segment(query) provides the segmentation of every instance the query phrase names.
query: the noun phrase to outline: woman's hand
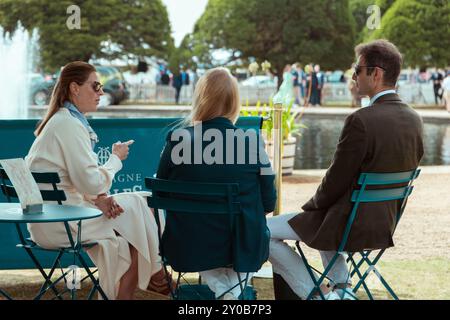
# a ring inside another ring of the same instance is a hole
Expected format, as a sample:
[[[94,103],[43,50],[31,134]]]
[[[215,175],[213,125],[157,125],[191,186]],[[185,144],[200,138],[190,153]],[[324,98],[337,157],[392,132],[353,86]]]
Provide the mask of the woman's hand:
[[[129,144],[130,146],[133,142],[134,144],[134,140],[130,140],[128,141],[123,143],[119,141],[113,144],[112,147],[112,153],[119,157],[119,158],[122,162],[124,160],[128,157],[129,151]]]
[[[106,197],[102,195],[95,200],[94,199],[94,204],[99,208],[108,219],[113,218],[115,218],[124,212],[123,208],[115,201],[113,197]]]

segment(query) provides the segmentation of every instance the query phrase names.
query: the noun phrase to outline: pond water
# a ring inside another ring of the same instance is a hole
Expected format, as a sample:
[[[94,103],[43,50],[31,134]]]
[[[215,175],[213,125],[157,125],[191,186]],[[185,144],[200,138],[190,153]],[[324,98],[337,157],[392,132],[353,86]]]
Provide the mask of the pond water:
[[[304,116],[302,121],[308,128],[302,130],[302,136],[297,141],[296,160],[295,158],[294,169],[327,169],[331,163],[340,134],[344,124],[344,118],[321,118]],[[450,124],[444,123],[424,123],[424,156],[420,165],[450,165]]]

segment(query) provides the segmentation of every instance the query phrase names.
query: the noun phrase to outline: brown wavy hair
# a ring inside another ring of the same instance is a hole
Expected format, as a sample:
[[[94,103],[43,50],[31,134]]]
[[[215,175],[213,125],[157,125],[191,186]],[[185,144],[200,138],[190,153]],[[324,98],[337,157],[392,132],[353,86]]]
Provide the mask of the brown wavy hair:
[[[69,63],[62,68],[61,73],[53,90],[48,109],[46,114],[38,126],[34,133],[36,137],[40,134],[45,126],[51,118],[63,105],[65,101],[71,101],[70,92],[70,84],[74,82],[81,85],[86,82],[92,72],[96,72],[95,67],[88,63],[81,61],[75,61]]]

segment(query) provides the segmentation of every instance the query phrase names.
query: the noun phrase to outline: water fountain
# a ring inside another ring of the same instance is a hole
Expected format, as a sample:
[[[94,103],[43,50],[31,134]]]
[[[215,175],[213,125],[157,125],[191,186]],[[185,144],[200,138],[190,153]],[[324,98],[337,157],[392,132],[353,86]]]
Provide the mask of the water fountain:
[[[38,33],[35,28],[31,34],[26,30],[19,23],[15,31],[11,34],[7,32],[0,26],[0,119],[23,119],[28,117],[28,111],[30,96],[30,87],[31,73],[34,69],[33,66],[38,48]]]

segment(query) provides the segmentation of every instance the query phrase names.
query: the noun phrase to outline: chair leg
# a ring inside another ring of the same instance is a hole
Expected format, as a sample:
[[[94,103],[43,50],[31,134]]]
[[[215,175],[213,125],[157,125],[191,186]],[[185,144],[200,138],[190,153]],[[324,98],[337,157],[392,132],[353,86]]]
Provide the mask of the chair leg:
[[[399,300],[398,296],[397,296],[393,290],[389,285],[387,282],[381,275],[376,268],[374,268],[374,272],[382,283],[391,296],[395,299],[393,300]]]
[[[94,285],[93,285],[89,293],[87,300],[92,300],[93,296],[97,290],[96,286]],[[83,278],[82,278],[80,282],[82,283],[88,279],[90,279],[89,275],[88,275]],[[99,270],[97,269],[93,271],[92,274],[94,274]]]
[[[399,300],[398,296],[395,293],[384,278],[383,278],[379,272],[376,267],[376,264],[379,260],[383,254],[385,250],[383,248],[376,256],[373,260],[369,259],[369,255],[371,251],[369,251],[369,254],[361,254],[362,256],[361,261],[364,260],[369,266],[369,267],[364,274],[358,283],[355,287],[355,293],[359,288],[361,284],[362,284],[366,285],[364,281],[370,272],[371,271],[373,271],[383,285],[391,296],[396,300]]]
[[[179,273],[177,279],[176,288],[177,289],[173,290],[171,281],[171,277],[169,275],[169,271],[168,271],[166,263],[162,262],[164,263],[162,263],[166,279],[167,283],[169,287],[170,292],[172,299],[176,300],[177,298],[178,290],[180,281],[181,273]]]
[[[374,300],[372,295],[367,285],[364,280],[365,278],[365,276],[363,280],[363,275],[361,275],[359,268],[360,267],[362,263],[358,264],[354,261],[353,256],[349,256],[349,258],[354,267],[354,272],[353,270],[352,274],[357,274],[359,278],[360,279],[355,287],[354,286],[353,292],[356,294],[361,284],[363,285],[366,292],[370,300]]]
[[[185,273],[183,273],[179,272],[177,278],[175,293],[173,297],[174,300],[178,300],[180,297],[179,286],[180,288],[180,280],[183,279],[187,286],[191,286],[191,284],[184,276]],[[203,300],[204,298],[198,290],[194,290],[194,292],[197,298],[196,300]],[[201,285],[201,280],[199,280],[198,285]]]
[[[13,300],[6,292],[1,289],[0,290],[0,296],[4,296],[7,300]]]
[[[249,274],[247,271],[246,275],[244,287],[242,291],[242,296],[244,301],[245,300],[244,297],[245,291],[248,285],[248,282]],[[253,277],[252,278],[253,280]]]
[[[39,295],[34,298],[34,300],[40,300],[40,299],[48,290],[52,289],[53,290],[55,288],[56,284],[60,282],[67,274],[67,272],[64,272],[63,274],[54,281],[53,281],[40,292]],[[65,290],[58,294],[55,298],[59,298],[66,292],[70,290],[66,289]]]
[[[236,272],[237,274],[238,279],[240,288],[241,290],[241,300],[245,300],[244,293],[247,286],[248,281],[249,273],[246,273],[246,276],[244,280],[241,279],[241,277],[240,272]],[[230,289],[230,291],[235,287],[234,285],[234,287]],[[244,285],[242,285],[242,282],[244,282]]]
[[[62,268],[63,267],[59,267],[61,268],[62,276],[55,282],[61,281],[59,280],[64,279],[64,281],[66,284],[66,289],[62,291],[59,295],[61,296],[65,294],[67,292],[71,291],[71,289],[68,289],[66,275],[68,274]],[[88,300],[91,300],[93,296],[93,295],[97,289],[96,286],[93,286],[88,296]],[[90,278],[88,274],[87,276],[86,276],[80,280],[80,283],[82,283],[88,279],[90,280]],[[96,273],[98,269],[96,269],[96,270],[91,273],[94,274]],[[49,288],[45,289],[48,290],[48,289]]]
[[[350,273],[350,278],[352,278],[355,274],[357,269],[358,271],[359,269],[362,265],[364,263],[364,259],[361,258],[355,266],[354,265],[355,269]],[[349,258],[352,257],[353,259],[353,253],[349,253]],[[359,253],[362,255],[365,253]]]
[[[338,253],[335,254],[324,271],[320,276],[318,281],[314,275],[312,268],[308,262],[305,255],[301,249],[299,242],[295,242],[298,250],[300,254],[313,283],[314,283],[314,287],[308,295],[306,299],[306,300],[310,300],[315,292],[317,291],[322,299],[325,300],[324,294],[320,288],[320,286],[327,276],[327,275],[337,258],[338,254]]]
[[[76,251],[76,255],[78,259],[87,273],[93,284],[96,289],[104,300],[108,300],[108,298],[101,287],[98,280],[95,278],[93,274],[90,270],[87,264],[82,256],[80,251]]]
[[[96,286],[93,286],[89,293],[88,298],[88,300],[92,300],[92,299],[94,295],[97,290]]]
[[[312,270],[311,269],[309,264],[302,250],[298,241],[296,242],[296,246],[299,252],[307,270],[315,286],[315,287],[312,291],[312,292],[315,291],[317,284],[316,279]],[[322,299],[324,299],[324,297],[320,289],[319,291],[320,296],[321,294]],[[309,299],[311,294],[309,294],[306,300],[308,300]]]
[[[25,248],[29,255],[30,256],[44,278],[45,280],[38,293],[35,297],[34,300],[40,300],[40,299],[45,292],[47,292],[49,288],[52,290],[56,297],[60,300],[62,300],[62,296],[61,298],[62,293],[59,293],[57,289],[54,286],[52,280],[51,282],[51,278],[56,268],[59,263],[62,256],[64,252],[61,250],[59,251],[57,256],[52,265],[50,273],[47,275],[40,264],[35,256],[29,248]],[[57,282],[56,280],[55,283]]]
[[[71,292],[71,300],[76,300],[76,288],[74,288],[70,290]]]

